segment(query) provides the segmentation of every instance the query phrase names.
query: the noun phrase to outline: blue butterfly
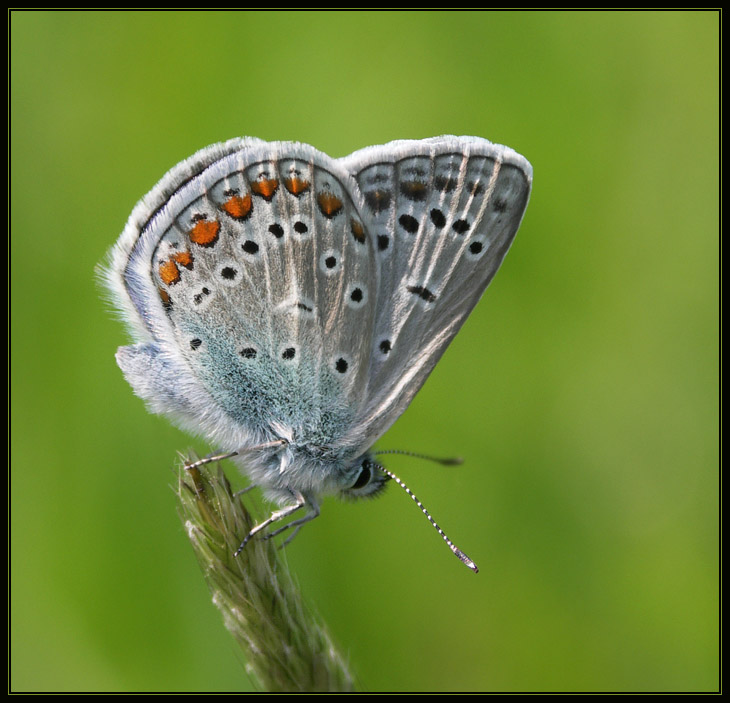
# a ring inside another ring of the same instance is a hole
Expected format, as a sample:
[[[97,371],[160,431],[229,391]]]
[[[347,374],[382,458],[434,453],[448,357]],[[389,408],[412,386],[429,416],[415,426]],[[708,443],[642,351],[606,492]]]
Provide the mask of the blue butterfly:
[[[318,515],[322,496],[360,497],[376,494],[391,479],[406,486],[377,461],[372,446],[406,409],[496,273],[515,236],[529,200],[532,166],[513,150],[475,137],[446,136],[417,141],[398,141],[361,150],[337,160],[305,144],[242,138],[207,147],[173,168],[134,209],[104,271],[105,280],[137,343],[119,348],[116,358],[129,383],[153,412],[168,415],[178,426],[207,438],[239,462],[252,482],[281,507],[244,539],[301,510],[304,515],[266,536],[300,526]],[[449,540],[418,503],[460,560],[476,572],[476,565]]]

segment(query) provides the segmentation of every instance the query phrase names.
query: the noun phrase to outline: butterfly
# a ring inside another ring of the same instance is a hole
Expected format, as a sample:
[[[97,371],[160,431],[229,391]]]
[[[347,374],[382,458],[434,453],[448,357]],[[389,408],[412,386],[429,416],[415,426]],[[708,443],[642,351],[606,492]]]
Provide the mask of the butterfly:
[[[205,437],[239,463],[252,482],[281,507],[252,530],[242,543],[273,523],[302,511],[302,516],[265,535],[299,527],[319,514],[320,500],[327,495],[355,498],[377,494],[392,479],[407,490],[459,559],[476,572],[476,565],[450,541],[402,481],[377,461],[373,445],[406,409],[496,273],[521,223],[531,191],[532,166],[512,149],[475,137],[443,136],[429,139],[395,141],[334,159],[306,144],[242,138],[208,146],[174,167],[134,209],[104,268],[103,278],[137,343],[119,348],[116,359],[130,385],[154,413],[168,415],[179,427]]]

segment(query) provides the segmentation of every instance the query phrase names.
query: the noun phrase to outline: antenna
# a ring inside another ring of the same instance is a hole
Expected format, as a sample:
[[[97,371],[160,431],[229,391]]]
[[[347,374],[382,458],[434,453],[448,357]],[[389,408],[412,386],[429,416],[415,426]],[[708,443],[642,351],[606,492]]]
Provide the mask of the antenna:
[[[390,454],[395,454],[408,456],[410,457],[422,459],[447,466],[452,465],[459,465],[463,463],[463,459],[459,457],[441,458],[403,450],[381,450],[374,452],[375,455]]]
[[[376,468],[380,470],[397,483],[415,502],[432,525],[438,532],[459,560],[476,573],[478,572],[478,567],[466,554],[456,547],[431,516],[430,514],[420,501],[400,478],[380,464],[374,464]],[[435,460],[442,464],[444,460]],[[388,453],[386,452],[377,452],[380,453]]]

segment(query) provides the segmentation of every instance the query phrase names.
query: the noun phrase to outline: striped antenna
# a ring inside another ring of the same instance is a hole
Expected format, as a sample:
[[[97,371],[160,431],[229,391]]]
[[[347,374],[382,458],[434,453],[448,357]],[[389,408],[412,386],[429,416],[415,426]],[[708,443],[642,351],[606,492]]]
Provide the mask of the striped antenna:
[[[466,554],[456,547],[453,543],[434,520],[430,514],[420,501],[398,476],[379,464],[374,464],[375,467],[380,470],[397,483],[415,502],[432,525],[438,532],[459,560],[476,573],[478,572],[478,567]]]

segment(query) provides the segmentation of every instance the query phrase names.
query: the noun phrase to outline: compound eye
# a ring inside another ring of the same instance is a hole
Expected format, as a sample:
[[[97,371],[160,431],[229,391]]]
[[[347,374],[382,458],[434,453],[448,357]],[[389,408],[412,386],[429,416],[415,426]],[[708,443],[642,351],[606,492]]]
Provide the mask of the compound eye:
[[[365,459],[362,463],[360,472],[355,482],[351,487],[351,490],[356,490],[365,487],[370,481],[372,477],[371,462]]]

